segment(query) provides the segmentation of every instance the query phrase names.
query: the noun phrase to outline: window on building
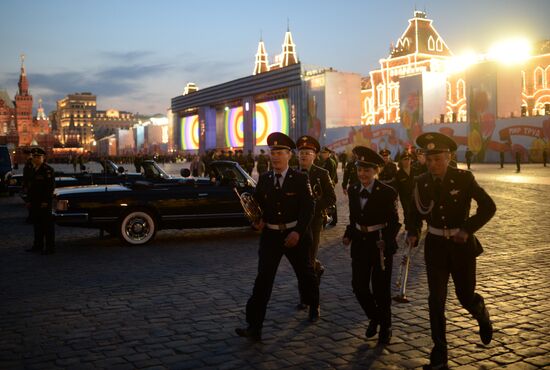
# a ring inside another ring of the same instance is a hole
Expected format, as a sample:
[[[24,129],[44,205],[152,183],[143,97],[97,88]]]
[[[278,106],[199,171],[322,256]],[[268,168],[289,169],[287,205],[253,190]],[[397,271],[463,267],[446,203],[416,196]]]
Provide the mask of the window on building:
[[[536,90],[542,88],[543,88],[543,71],[541,67],[540,66],[535,69],[534,84],[535,91]]]
[[[451,101],[452,97],[451,85],[450,82],[447,81],[446,83],[447,87],[447,100],[450,101]]]
[[[464,98],[465,94],[465,84],[464,80],[460,79],[457,83],[457,100]]]
[[[436,44],[436,50],[439,51],[443,51],[443,44],[442,40],[438,37]]]
[[[430,35],[428,41],[428,50],[433,51],[435,50],[435,42],[433,36]]]
[[[378,104],[379,106],[383,106],[385,103],[385,98],[384,94],[385,86],[384,84],[380,84],[377,86]]]

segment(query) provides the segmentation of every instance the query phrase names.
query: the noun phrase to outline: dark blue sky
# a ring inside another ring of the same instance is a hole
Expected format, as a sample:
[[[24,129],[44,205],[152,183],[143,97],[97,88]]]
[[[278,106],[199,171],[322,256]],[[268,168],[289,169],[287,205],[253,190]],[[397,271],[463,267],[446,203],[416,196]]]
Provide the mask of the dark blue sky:
[[[172,97],[181,94],[186,83],[192,81],[202,88],[252,74],[254,57],[261,32],[270,57],[280,53],[288,18],[300,61],[305,65],[323,66],[365,75],[378,66],[378,59],[387,57],[389,45],[400,37],[415,9],[424,10],[455,55],[467,50],[485,52],[493,42],[513,36],[521,36],[533,40],[550,39],[550,0],[353,0],[282,0],[278,1],[220,0],[112,0],[82,1],[66,0],[5,1],[2,5],[0,71],[0,89],[7,89],[11,97],[16,93],[19,70],[19,55],[25,52],[27,71],[33,96],[44,98],[47,112],[55,107],[55,100],[73,92],[89,91],[98,95],[98,108],[103,110],[111,108],[147,114],[166,112]]]

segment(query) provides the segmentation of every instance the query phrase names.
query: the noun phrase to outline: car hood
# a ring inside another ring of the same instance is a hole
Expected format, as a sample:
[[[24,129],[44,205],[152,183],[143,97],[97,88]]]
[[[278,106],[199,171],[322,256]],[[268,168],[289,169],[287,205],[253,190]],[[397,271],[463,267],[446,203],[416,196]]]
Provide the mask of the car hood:
[[[128,187],[120,185],[91,185],[89,186],[81,186],[67,187],[56,189],[54,193],[57,197],[65,195],[76,194],[110,192],[132,191]]]

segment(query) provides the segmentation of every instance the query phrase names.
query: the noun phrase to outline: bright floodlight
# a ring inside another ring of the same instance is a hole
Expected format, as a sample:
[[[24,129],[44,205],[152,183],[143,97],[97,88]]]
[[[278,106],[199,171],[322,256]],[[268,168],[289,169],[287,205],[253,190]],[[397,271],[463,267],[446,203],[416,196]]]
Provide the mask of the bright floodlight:
[[[458,72],[462,71],[466,69],[470,66],[480,61],[480,57],[472,51],[469,51],[454,57],[450,59],[447,63],[447,72],[452,73]]]
[[[528,59],[531,53],[531,44],[527,40],[518,38],[517,39],[513,39],[501,41],[494,44],[489,50],[488,55],[488,59],[496,60],[506,64],[510,64],[519,63],[524,61]]]

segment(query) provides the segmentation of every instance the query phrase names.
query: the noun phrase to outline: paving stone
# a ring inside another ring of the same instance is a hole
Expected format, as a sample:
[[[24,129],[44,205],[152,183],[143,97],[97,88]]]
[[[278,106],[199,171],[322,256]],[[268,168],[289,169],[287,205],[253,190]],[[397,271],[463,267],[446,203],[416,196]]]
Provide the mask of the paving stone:
[[[340,243],[348,219],[346,200],[339,185],[337,191],[340,223],[323,232],[319,259],[327,266],[321,287],[322,319],[314,325],[307,323],[307,313],[293,310],[299,295],[294,271],[286,259],[281,260],[263,330],[263,343],[255,344],[234,335],[234,328],[244,324],[244,310],[252,289],[257,267],[258,234],[246,228],[162,230],[150,245],[134,248],[121,247],[116,237],[99,239],[97,230],[56,227],[57,253],[48,260],[22,251],[32,240],[32,230],[24,222],[26,212],[20,199],[0,197],[0,262],[0,369],[37,368],[120,369],[141,368],[199,369],[416,369],[427,363],[432,345],[428,318],[427,285],[422,244],[413,255],[407,290],[411,303],[392,305],[393,342],[384,348],[376,346],[376,338],[365,340],[364,333],[368,322],[351,289],[351,259]],[[547,234],[539,231],[550,229],[550,171],[528,165],[521,173],[534,181],[514,183],[513,201],[505,174],[481,165],[475,172],[477,180],[494,198],[498,208],[497,215],[476,234],[486,249],[478,259],[477,291],[485,297],[495,328],[494,341],[488,346],[481,345],[476,321],[459,305],[451,280],[446,307],[450,364],[453,369],[523,369],[548,368],[550,305],[547,298],[550,292],[544,277],[550,276],[550,247]],[[394,258],[394,281],[402,253],[401,248]]]

